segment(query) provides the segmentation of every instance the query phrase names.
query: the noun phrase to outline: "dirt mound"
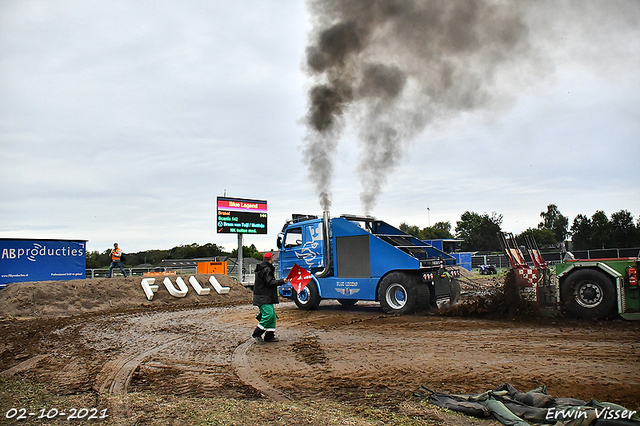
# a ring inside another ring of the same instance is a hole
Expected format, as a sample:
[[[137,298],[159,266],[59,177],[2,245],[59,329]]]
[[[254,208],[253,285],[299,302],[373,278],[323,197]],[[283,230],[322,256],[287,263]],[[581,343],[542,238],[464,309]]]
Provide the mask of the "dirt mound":
[[[455,269],[459,272],[462,277],[466,279],[470,279],[476,276],[476,274],[475,273],[464,268],[460,266],[456,266]]]
[[[461,299],[459,303],[440,310],[440,315],[450,316],[473,317],[499,319],[520,318],[525,319],[534,318],[539,315],[538,309],[534,303],[528,302],[522,298],[520,293],[521,289],[517,286],[515,272],[511,269],[502,279],[494,278],[484,281],[482,286],[476,285],[470,288],[476,291]],[[464,285],[470,281],[463,282]]]
[[[252,293],[236,280],[225,275],[215,274],[220,285],[231,288],[227,294],[218,294],[208,282],[210,275],[194,275],[202,286],[212,288],[208,295],[200,295],[187,283],[189,289],[185,297],[179,298],[171,296],[163,284],[164,277],[157,277],[155,282],[158,286],[158,290],[151,301],[148,301],[141,285],[142,277],[125,277],[71,280],[12,283],[0,292],[0,317],[50,317],[102,312],[118,312],[139,309],[165,309],[175,307],[232,305],[242,303],[251,303]],[[171,275],[170,280],[175,283],[176,277]],[[182,278],[188,282],[188,276]]]

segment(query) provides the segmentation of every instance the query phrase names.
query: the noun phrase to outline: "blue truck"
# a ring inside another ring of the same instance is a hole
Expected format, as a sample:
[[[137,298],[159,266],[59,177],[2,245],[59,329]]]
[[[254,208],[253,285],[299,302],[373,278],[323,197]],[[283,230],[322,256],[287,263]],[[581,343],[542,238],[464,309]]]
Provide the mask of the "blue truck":
[[[459,272],[455,264],[455,258],[394,227],[387,223],[369,216],[342,215],[332,218],[326,210],[321,217],[310,215],[294,215],[284,225],[277,241],[279,252],[278,269],[280,277],[286,277],[296,264],[311,273],[311,281],[298,294],[289,282],[279,287],[279,293],[282,297],[293,299],[299,309],[310,310],[317,308],[322,299],[336,300],[344,306],[351,306],[360,301],[378,301],[386,314],[407,314],[435,308],[443,302],[451,304],[456,303],[460,296]]]

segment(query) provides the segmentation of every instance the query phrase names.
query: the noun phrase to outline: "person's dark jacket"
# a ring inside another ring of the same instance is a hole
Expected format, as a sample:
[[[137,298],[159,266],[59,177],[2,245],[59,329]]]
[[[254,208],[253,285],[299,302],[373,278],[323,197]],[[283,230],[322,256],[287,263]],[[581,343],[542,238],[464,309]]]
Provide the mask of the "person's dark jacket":
[[[284,284],[285,281],[281,279],[275,279],[275,268],[269,261],[264,261],[255,268],[255,276],[253,300],[253,305],[258,306],[265,304],[279,304],[277,288],[280,285]]]

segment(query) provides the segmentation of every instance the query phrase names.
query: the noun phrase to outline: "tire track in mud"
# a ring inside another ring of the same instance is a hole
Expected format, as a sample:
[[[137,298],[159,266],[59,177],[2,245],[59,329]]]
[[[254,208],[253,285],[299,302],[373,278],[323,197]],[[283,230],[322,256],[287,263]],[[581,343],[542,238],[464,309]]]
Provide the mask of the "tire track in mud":
[[[189,336],[180,336],[158,345],[121,356],[104,364],[102,370],[96,379],[95,389],[100,393],[106,393],[114,395],[121,395],[126,394],[136,371],[138,367],[145,364],[145,360],[187,338]],[[278,402],[290,401],[290,398],[272,386],[262,378],[260,373],[250,366],[250,351],[253,341],[251,338],[235,347],[227,360],[229,372],[242,384],[251,388],[259,394]],[[156,368],[167,368],[174,367],[181,371],[190,371],[195,374],[202,374],[211,373],[211,371],[205,371],[200,368],[181,364],[165,363]],[[221,327],[218,319],[209,318],[209,321],[217,325],[213,327],[219,331],[228,327],[228,323]],[[225,366],[219,365],[220,369]]]
[[[99,376],[103,376],[102,380],[97,380],[96,387],[99,393],[108,393],[114,395],[121,395],[125,394],[134,372],[139,365],[145,359],[154,354],[177,342],[186,338],[185,336],[172,339],[165,343],[144,351],[131,354],[106,363]]]
[[[253,340],[250,339],[245,342],[237,346],[232,356],[232,366],[236,374],[241,381],[247,385],[252,387],[266,396],[270,399],[276,402],[286,402],[292,400],[288,396],[274,388],[267,382],[263,380],[258,372],[251,368],[249,361],[249,351],[253,344]]]
[[[199,317],[201,312],[212,313],[200,326],[221,334],[220,338],[230,344],[213,350],[214,345],[206,347],[210,339],[196,339],[195,350],[199,346],[215,353],[211,358],[217,360],[216,369],[204,368],[192,365],[193,358],[174,364],[175,358],[171,355],[168,361],[160,364],[152,362],[149,367],[158,370],[175,368],[176,373],[189,372],[182,376],[172,375],[172,392],[184,385],[185,393],[219,394],[221,388],[230,387],[241,394],[265,397],[278,402],[293,400],[274,384],[269,382],[251,361],[256,355],[252,350],[252,339],[243,342],[238,340],[238,334],[245,334],[246,320],[252,318],[253,314],[245,313],[244,307],[233,306],[225,308],[185,309],[147,313],[140,319],[138,314],[118,314],[105,317],[101,316],[88,323],[76,324],[75,327],[89,328],[90,332],[73,334],[76,340],[81,336],[87,339],[83,344],[88,344],[95,349],[94,342],[100,342],[102,337],[125,333],[132,343],[148,331],[148,326],[182,320],[190,316]],[[156,328],[164,332],[183,332],[188,334],[174,335],[168,341],[143,343],[145,339],[139,339],[139,348],[131,348],[127,351],[113,354],[111,359],[102,361],[100,369],[88,386],[99,393],[117,396],[125,394],[136,387],[136,375],[154,355],[164,351],[171,352],[171,347],[198,334],[198,329]],[[356,318],[347,320],[334,318],[335,312],[327,312],[293,320],[287,327],[306,329],[313,324],[322,323],[334,327],[365,320]],[[9,376],[33,369],[51,355],[39,354],[1,372],[0,376]],[[317,340],[313,348],[297,348],[305,362],[317,355]],[[150,388],[160,391],[165,389],[156,382],[151,382]],[[249,394],[233,383],[238,383],[252,389]],[[100,323],[108,317],[112,326],[106,328]],[[137,327],[130,327],[127,320],[133,316]],[[221,380],[220,376],[225,374],[234,378]],[[117,325],[113,326],[115,316],[120,320]],[[68,356],[83,356],[71,351]],[[67,326],[57,330],[55,334],[60,334]],[[286,334],[293,335],[292,330],[287,330]],[[99,329],[103,334],[93,332]]]
[[[27,371],[35,366],[42,360],[49,356],[44,354],[39,354],[28,359],[4,371],[0,372],[0,377],[8,377],[23,371]]]

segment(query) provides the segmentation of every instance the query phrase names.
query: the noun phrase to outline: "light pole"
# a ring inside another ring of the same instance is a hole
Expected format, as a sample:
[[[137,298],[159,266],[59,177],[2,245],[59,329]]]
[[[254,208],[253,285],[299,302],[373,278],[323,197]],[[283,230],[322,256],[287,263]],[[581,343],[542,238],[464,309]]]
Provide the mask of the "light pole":
[[[428,205],[427,209],[428,217],[428,227],[430,227],[430,209]]]

